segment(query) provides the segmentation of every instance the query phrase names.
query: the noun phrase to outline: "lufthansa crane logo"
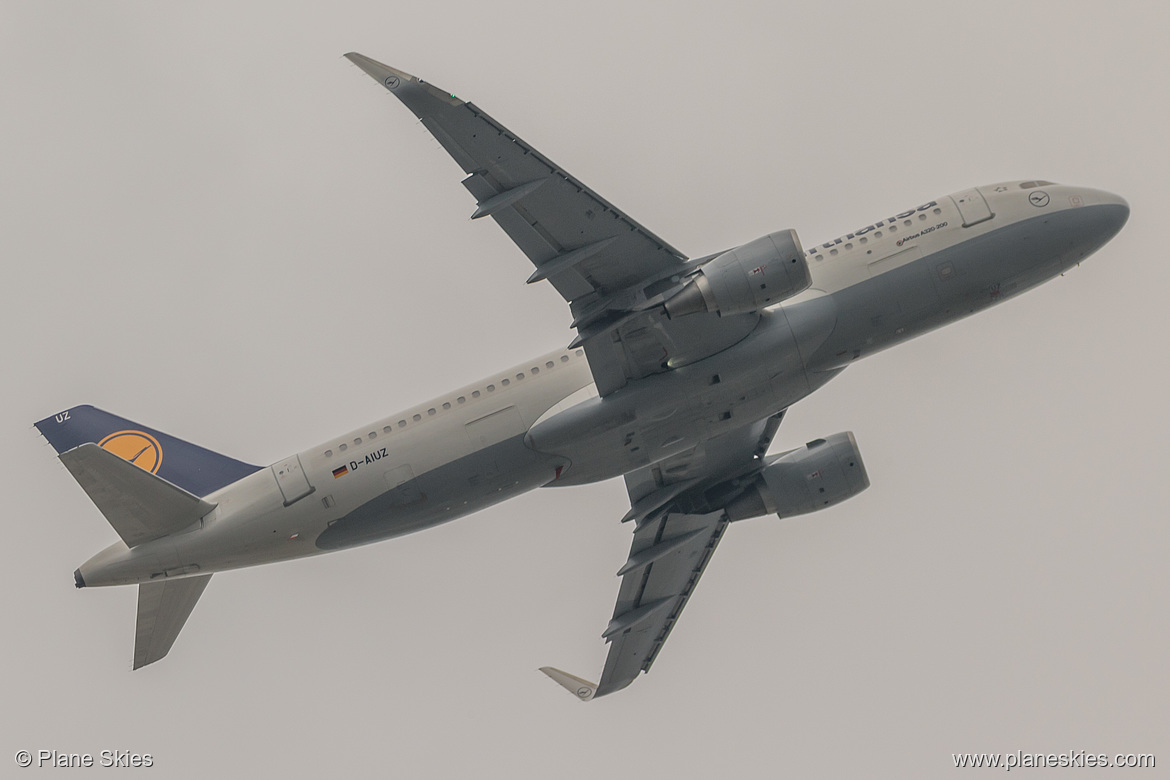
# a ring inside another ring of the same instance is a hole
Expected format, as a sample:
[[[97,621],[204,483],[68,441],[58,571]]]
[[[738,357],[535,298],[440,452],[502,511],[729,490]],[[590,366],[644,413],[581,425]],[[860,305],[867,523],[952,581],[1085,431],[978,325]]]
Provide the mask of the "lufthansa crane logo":
[[[125,430],[113,433],[105,437],[98,443],[100,447],[138,466],[151,473],[156,473],[161,465],[162,455],[161,447],[154,437],[144,432],[135,430]]]

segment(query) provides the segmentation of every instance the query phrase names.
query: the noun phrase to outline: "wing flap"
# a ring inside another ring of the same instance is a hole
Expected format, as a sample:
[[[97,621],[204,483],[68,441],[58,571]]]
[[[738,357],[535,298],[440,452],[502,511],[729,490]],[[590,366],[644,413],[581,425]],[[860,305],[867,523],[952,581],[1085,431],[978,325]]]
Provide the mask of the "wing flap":
[[[92,443],[86,443],[59,455],[61,460],[129,548],[179,531],[194,523],[214,509],[215,505],[200,498]]]

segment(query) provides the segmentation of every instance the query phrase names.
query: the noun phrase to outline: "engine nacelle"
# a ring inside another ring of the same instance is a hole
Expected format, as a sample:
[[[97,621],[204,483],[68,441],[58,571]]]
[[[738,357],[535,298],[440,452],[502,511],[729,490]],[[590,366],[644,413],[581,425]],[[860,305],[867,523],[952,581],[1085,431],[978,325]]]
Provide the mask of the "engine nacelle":
[[[694,313],[709,312],[725,315],[751,312],[779,302],[808,288],[811,284],[811,277],[805,254],[794,230],[784,230],[770,234],[724,253],[707,262],[682,291],[666,302],[665,309],[672,318]]]
[[[809,513],[848,499],[866,489],[870,483],[853,434],[846,432],[810,442],[803,447],[774,457],[761,472],[755,483],[726,507],[729,519],[733,521],[771,514],[785,517]]]

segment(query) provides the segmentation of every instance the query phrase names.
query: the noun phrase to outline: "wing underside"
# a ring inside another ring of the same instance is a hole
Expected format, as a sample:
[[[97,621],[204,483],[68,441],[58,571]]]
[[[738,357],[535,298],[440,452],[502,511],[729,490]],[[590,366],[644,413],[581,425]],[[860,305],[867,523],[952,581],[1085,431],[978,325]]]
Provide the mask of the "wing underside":
[[[759,318],[756,313],[722,317],[704,312],[674,321],[666,316],[661,304],[680,289],[703,260],[688,263],[684,255],[550,160],[472,103],[466,102],[422,80],[357,53],[346,54],[347,58],[401,100],[417,117],[467,175],[462,184],[477,199],[472,218],[491,217],[536,267],[528,282],[547,280],[569,304],[577,336],[573,345],[584,345],[599,393],[602,397],[632,381],[707,357],[739,341],[754,328]]]
[[[420,120],[467,175],[463,184],[478,202],[472,218],[491,216],[537,268],[531,280],[548,279],[567,301],[578,300],[596,292],[612,293],[683,266],[685,256],[602,198],[477,107],[415,77],[353,52],[345,56],[398,97]]]
[[[628,562],[620,572],[623,577],[612,620],[603,635],[611,644],[597,693],[603,695],[626,687],[642,672],[649,670],[696,586],[728,524],[721,510],[705,515],[668,514],[644,525],[635,531]]]
[[[599,684],[595,685],[549,666],[541,670],[583,701],[623,689],[652,666],[696,588],[729,524],[724,507],[753,478],[782,419],[783,413],[711,440],[691,451],[628,474],[626,480],[632,508],[623,521],[633,521],[635,528],[628,559],[618,572],[622,578],[612,618],[603,634],[610,647]]]

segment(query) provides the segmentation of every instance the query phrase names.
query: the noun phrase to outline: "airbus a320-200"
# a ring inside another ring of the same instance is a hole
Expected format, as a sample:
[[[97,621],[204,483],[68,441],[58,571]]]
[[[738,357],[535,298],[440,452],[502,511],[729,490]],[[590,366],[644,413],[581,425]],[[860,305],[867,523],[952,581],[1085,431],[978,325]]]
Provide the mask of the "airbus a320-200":
[[[473,105],[401,71],[354,53],[346,56],[409,108],[467,175],[461,182],[477,201],[472,219],[491,217],[535,266],[528,282],[546,281],[569,304],[576,336],[569,345],[262,467],[229,458],[90,406],[73,407],[36,424],[121,539],[76,569],[76,586],[138,585],[138,612],[133,664],[135,669],[165,657],[213,573],[335,551],[395,537],[464,516],[538,487],[571,486],[623,477],[629,495],[632,542],[611,620],[601,636],[611,644],[598,684],[546,666],[543,671],[583,701],[622,689],[651,667],[730,523],[759,516],[789,517],[828,508],[863,491],[870,484],[853,434],[837,433],[776,454],[767,454],[787,409],[837,376],[855,361],[1019,294],[1074,267],[1120,232],[1130,212],[1124,199],[1100,190],[1030,179],[976,187],[907,208],[832,241],[805,249],[793,230],[781,230],[707,257],[689,259]]]

